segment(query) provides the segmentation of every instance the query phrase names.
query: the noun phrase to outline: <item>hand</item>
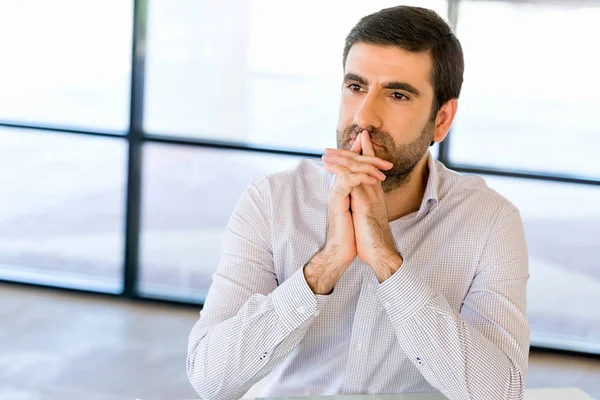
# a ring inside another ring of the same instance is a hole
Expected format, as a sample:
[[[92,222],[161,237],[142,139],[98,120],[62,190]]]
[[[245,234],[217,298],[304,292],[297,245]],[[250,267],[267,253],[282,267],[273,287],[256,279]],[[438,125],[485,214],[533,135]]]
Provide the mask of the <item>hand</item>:
[[[378,164],[386,168],[391,168],[391,163],[372,157],[365,157],[360,155],[361,142],[358,137],[350,150],[327,150],[323,159],[327,170],[337,175],[328,195],[328,204],[326,238],[323,247],[304,268],[305,277],[313,292],[320,294],[329,294],[337,282],[348,267],[356,257],[357,253],[352,215],[350,209],[350,194],[353,189],[363,184],[374,184],[386,178],[373,164]],[[352,170],[341,165],[345,163],[352,166]],[[335,159],[340,163],[331,163]],[[336,155],[331,155],[332,151],[336,152]],[[348,159],[342,162],[340,158]]]
[[[351,193],[362,186],[380,185],[380,182],[384,180],[386,176],[377,168],[388,169],[393,167],[391,163],[373,156],[361,156],[361,138],[365,134],[359,134],[350,150],[326,149],[326,153],[323,157],[326,169],[337,175],[329,193],[328,204],[328,224],[326,244],[325,248],[333,246],[339,259],[345,264],[349,264],[353,261],[357,254],[351,206]]]
[[[402,259],[396,248],[395,243],[390,231],[384,192],[379,181],[373,184],[362,184],[353,188],[350,195],[350,200],[357,253],[358,257],[371,267],[381,283],[394,273],[402,263]],[[364,157],[375,157],[374,150],[367,130],[360,135],[361,149]]]

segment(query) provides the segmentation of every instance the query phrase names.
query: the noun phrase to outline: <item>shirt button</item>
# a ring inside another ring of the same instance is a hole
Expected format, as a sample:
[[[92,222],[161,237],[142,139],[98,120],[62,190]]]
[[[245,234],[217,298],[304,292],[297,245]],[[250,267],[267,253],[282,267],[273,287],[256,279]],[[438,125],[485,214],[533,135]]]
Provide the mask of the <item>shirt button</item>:
[[[389,309],[391,307],[391,303],[389,301],[385,301],[383,305],[385,307],[383,308]]]
[[[362,342],[361,344],[360,342],[356,344],[356,349],[359,353],[362,349]]]
[[[314,316],[318,316],[320,313],[319,309],[318,311],[317,309],[314,314]]]
[[[296,311],[300,314],[304,314],[306,311],[306,307],[304,306],[299,306]]]

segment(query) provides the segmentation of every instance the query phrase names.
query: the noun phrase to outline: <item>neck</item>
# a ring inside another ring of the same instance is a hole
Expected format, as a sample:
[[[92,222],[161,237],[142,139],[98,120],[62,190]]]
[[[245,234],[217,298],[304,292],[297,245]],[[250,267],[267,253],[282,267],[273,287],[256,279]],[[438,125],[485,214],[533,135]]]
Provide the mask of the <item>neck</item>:
[[[427,163],[428,152],[417,164],[408,179],[399,187],[385,194],[386,203],[389,221],[393,221],[416,211],[420,208],[426,187],[429,174],[429,169]]]

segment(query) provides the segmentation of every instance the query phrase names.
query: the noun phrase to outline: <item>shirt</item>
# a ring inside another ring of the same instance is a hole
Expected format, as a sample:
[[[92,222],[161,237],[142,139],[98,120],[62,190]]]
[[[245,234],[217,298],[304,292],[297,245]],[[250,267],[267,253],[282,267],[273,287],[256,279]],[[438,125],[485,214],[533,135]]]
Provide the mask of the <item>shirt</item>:
[[[189,337],[187,372],[191,383],[203,399],[239,399],[253,384],[270,374],[262,396],[318,395],[439,391],[449,399],[522,399],[528,361],[529,331],[526,314],[526,284],[529,277],[527,252],[521,217],[515,206],[487,186],[481,177],[460,175],[428,155],[429,176],[420,209],[388,224],[403,262],[400,269],[380,284],[370,267],[356,257],[329,295],[315,295],[308,286],[302,269],[325,243],[328,190],[336,177],[325,170],[320,160],[304,160],[294,169],[275,174],[250,184],[236,206],[227,226],[220,260],[199,319]]]

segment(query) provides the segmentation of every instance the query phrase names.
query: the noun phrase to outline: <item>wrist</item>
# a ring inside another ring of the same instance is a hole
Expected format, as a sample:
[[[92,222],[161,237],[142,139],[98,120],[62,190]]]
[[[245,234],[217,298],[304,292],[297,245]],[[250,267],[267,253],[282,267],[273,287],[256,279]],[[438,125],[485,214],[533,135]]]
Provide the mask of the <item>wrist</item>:
[[[327,282],[322,272],[322,267],[312,260],[304,266],[303,271],[305,279],[309,287],[314,294],[322,295],[326,295],[331,293],[333,289],[333,284]]]
[[[330,294],[332,292],[335,285],[345,270],[344,266],[335,265],[333,262],[334,259],[333,254],[323,250],[318,253],[305,265],[303,270],[305,279],[310,288],[315,294],[324,295]]]
[[[398,269],[400,269],[403,263],[403,257],[397,252],[390,253],[384,254],[378,257],[377,258],[376,266],[373,270],[380,284],[393,275]]]

